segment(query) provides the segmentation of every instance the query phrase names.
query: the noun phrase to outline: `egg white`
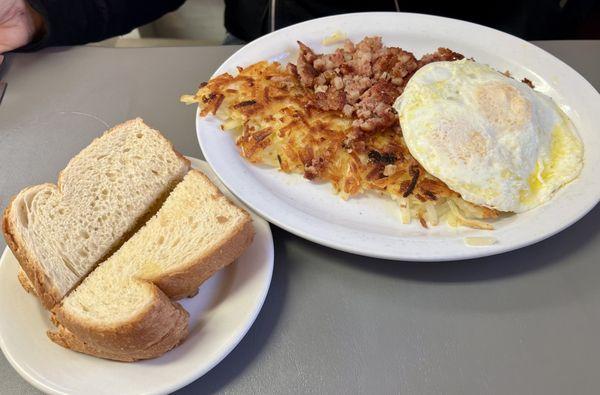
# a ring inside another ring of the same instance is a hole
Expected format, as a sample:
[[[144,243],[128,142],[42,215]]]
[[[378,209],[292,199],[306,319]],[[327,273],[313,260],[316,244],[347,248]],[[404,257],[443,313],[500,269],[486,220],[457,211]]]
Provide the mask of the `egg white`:
[[[440,179],[469,202],[508,212],[523,212],[550,200],[555,191],[578,176],[583,164],[583,147],[572,122],[551,98],[532,89],[523,83],[508,77],[487,66],[468,60],[450,62],[433,62],[419,69],[410,79],[402,95],[395,103],[405,141],[412,155],[428,172]]]

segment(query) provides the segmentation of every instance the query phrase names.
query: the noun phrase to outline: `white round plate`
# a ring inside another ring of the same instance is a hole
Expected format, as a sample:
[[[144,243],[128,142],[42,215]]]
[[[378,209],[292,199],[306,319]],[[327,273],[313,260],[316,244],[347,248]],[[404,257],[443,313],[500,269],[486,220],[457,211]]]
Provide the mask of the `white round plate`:
[[[11,365],[29,382],[43,392],[57,394],[160,394],[172,392],[196,380],[220,362],[239,342],[251,327],[263,304],[271,281],[274,255],[272,237],[268,223],[251,212],[256,233],[253,243],[237,261],[216,274],[201,286],[196,296],[180,302],[190,314],[190,334],[183,344],[159,358],[131,363],[116,362],[97,358],[64,349],[50,341],[46,335],[47,330],[53,329],[49,316],[35,297],[26,293],[17,280],[18,264],[8,247],[0,259],[0,346]],[[194,167],[199,168],[215,182],[227,196],[239,203],[218,181],[206,162],[190,158]]]
[[[369,195],[344,201],[334,194],[328,184],[312,183],[298,175],[285,174],[275,169],[252,165],[240,157],[231,135],[220,130],[218,121],[212,117],[196,120],[197,134],[204,156],[227,187],[255,211],[273,223],[306,239],[341,250],[369,256],[402,260],[427,261],[464,259],[496,254],[533,244],[570,226],[594,207],[600,198],[600,114],[600,95],[584,78],[567,65],[538,47],[508,34],[482,26],[452,19],[416,14],[394,13],[362,13],[328,17],[297,24],[262,37],[242,48],[221,65],[214,75],[226,72],[235,73],[235,66],[246,66],[261,60],[277,60],[283,63],[294,60],[297,53],[296,40],[300,40],[320,52],[332,51],[334,47],[321,45],[322,39],[340,30],[354,41],[373,35],[382,36],[384,44],[398,46],[414,53],[417,57],[441,47],[447,47],[502,71],[508,70],[518,79],[526,77],[533,81],[537,89],[553,97],[574,122],[583,141],[585,150],[585,164],[580,177],[562,190],[545,206],[497,222],[494,232],[462,228],[456,229],[444,225],[425,230],[415,221],[409,225],[401,224],[396,206],[391,200]],[[467,246],[464,241],[465,236],[492,236],[498,241],[493,245],[478,247]]]

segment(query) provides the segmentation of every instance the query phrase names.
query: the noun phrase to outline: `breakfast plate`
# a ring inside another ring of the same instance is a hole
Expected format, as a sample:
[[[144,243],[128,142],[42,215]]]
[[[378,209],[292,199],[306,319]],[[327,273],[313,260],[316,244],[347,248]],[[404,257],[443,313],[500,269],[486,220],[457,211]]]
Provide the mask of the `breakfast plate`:
[[[190,334],[183,344],[159,358],[131,363],[124,363],[101,359],[74,352],[56,345],[48,339],[45,332],[53,328],[48,314],[34,297],[26,293],[17,280],[18,263],[7,247],[0,259],[0,314],[3,318],[0,322],[0,346],[7,359],[22,377],[45,393],[62,394],[92,393],[101,394],[169,393],[190,383],[203,375],[221,361],[240,342],[255,320],[264,302],[271,280],[274,256],[272,237],[268,223],[251,212],[256,233],[253,243],[238,260],[213,276],[201,286],[197,295],[190,299],[181,300],[181,304],[190,314]],[[193,167],[200,169],[229,197],[240,204],[220,183],[206,162],[190,158]]]
[[[538,47],[506,33],[471,23],[434,16],[398,13],[362,13],[327,17],[298,24],[272,33],[248,44],[223,63],[213,76],[227,72],[237,74],[236,66],[245,67],[263,60],[277,61],[281,63],[295,62],[298,52],[296,41],[300,40],[318,53],[333,51],[337,46],[323,44],[326,37],[345,36],[356,43],[367,36],[381,36],[385,45],[398,46],[420,57],[441,47],[446,47],[501,71],[508,71],[518,80],[525,78],[533,82],[537,90],[551,97],[571,119],[583,143],[583,168],[578,178],[559,190],[550,201],[529,211],[503,217],[493,222],[494,230],[482,230],[441,224],[427,229],[414,220],[409,224],[402,224],[398,204],[390,199],[365,193],[345,200],[334,194],[329,183],[311,182],[296,174],[286,174],[277,169],[250,163],[241,157],[231,133],[221,131],[221,122],[212,116],[196,118],[197,136],[205,157],[221,180],[234,194],[267,220],[306,239],[337,249],[363,255],[397,260],[436,261],[474,258],[506,252],[538,242],[570,226],[593,208],[600,199],[600,134],[597,130],[600,95],[585,79],[570,67]]]

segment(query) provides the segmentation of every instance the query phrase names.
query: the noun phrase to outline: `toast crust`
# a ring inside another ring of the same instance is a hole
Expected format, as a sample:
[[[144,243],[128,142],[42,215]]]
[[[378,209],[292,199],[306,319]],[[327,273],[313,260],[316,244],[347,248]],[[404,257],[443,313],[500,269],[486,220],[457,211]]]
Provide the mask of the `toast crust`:
[[[93,139],[86,147],[82,148],[80,152],[70,159],[65,168],[58,173],[57,182],[57,186],[59,187],[59,191],[63,192],[61,187],[62,183],[62,174],[66,168],[68,168],[78,155],[85,149],[93,144],[98,140],[105,136],[116,132],[131,125],[140,124],[138,123],[144,124],[150,129],[154,131],[158,132],[158,137],[162,140],[167,143],[168,146],[174,153],[182,162],[186,167],[189,170],[191,166],[191,162],[183,155],[174,149],[173,143],[161,134],[158,130],[151,127],[145,124],[142,118],[138,117],[137,118],[126,121],[114,126],[106,131],[100,136]]]
[[[34,292],[39,298],[45,308],[49,309],[61,300],[61,293],[48,279],[36,257],[27,249],[24,241],[16,231],[15,225],[11,219],[11,211],[13,207],[14,200],[20,195],[18,194],[13,197],[5,209],[3,216],[2,225],[4,237],[9,247],[15,256],[34,288]],[[34,187],[25,188],[21,193],[31,188],[36,188]],[[46,183],[39,186],[47,185]]]
[[[85,321],[64,311],[60,305],[53,309],[53,321],[59,324],[57,330],[48,332],[49,338],[58,344],[76,351],[104,358],[125,361],[132,361],[157,357],[163,354],[179,344],[187,337],[188,329],[189,314],[180,305],[169,300],[167,296],[152,284],[148,284],[152,293],[151,300],[147,307],[130,321],[114,326],[97,325]]]
[[[33,285],[27,276],[25,272],[21,269],[20,269],[17,276],[19,282],[25,291],[30,294],[35,295],[35,289]]]
[[[187,336],[188,332],[188,318],[187,313],[178,303],[173,305],[183,313],[178,315],[172,329],[161,339],[147,348],[124,352],[116,350],[114,347],[105,348],[85,342],[75,335],[65,327],[59,323],[56,330],[47,332],[48,337],[54,342],[63,347],[82,353],[106,359],[115,360],[125,362],[133,362],[139,360],[155,358],[169,351],[183,342]]]
[[[142,118],[136,118],[117,125],[104,132],[101,137],[97,137],[79,152],[75,157],[71,158],[65,168],[58,173],[57,184],[46,183],[25,188],[11,199],[4,212],[2,222],[3,233],[7,244],[15,256],[34,288],[34,294],[38,296],[41,302],[46,309],[50,310],[68,294],[63,295],[57,287],[53,285],[36,256],[28,249],[26,243],[18,233],[15,225],[11,219],[11,212],[15,199],[29,189],[47,186],[58,189],[58,193],[63,194],[63,173],[81,153],[84,150],[106,135],[117,132],[132,125],[144,123]],[[90,271],[99,263],[105,260],[113,253],[156,213],[175,186],[181,181],[190,168],[191,164],[187,158],[173,148],[172,143],[156,130],[147,125],[149,129],[158,132],[158,138],[164,141],[173,152],[181,161],[183,168],[182,174],[169,185],[167,189],[150,207],[146,213],[136,220],[132,227],[123,234],[111,247],[108,252],[96,264]],[[72,289],[77,287],[79,283],[75,283]]]

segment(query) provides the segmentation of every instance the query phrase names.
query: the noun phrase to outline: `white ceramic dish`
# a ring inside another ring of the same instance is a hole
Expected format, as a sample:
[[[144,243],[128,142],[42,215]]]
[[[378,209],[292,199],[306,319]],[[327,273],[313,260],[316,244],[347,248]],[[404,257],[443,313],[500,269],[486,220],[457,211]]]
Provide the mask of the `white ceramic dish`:
[[[553,97],[573,120],[584,143],[585,163],[580,177],[562,190],[547,204],[523,214],[510,217],[496,223],[494,232],[462,228],[454,229],[445,225],[426,230],[416,223],[405,225],[400,223],[394,202],[375,196],[363,196],[344,201],[332,193],[330,185],[312,183],[297,175],[288,175],[274,169],[251,165],[240,157],[231,135],[220,131],[218,122],[215,118],[196,119],[197,136],[207,161],[228,188],[258,213],[273,223],[309,240],[334,248],[363,255],[392,259],[421,261],[465,259],[495,254],[523,247],[544,239],[570,226],[594,207],[600,199],[600,133],[597,126],[600,122],[600,95],[584,78],[567,65],[538,47],[508,34],[475,24],[446,18],[415,14],[393,13],[363,13],[341,15],[309,21],[282,29],[258,39],[242,48],[221,65],[214,75],[226,72],[235,73],[235,66],[245,66],[261,60],[277,60],[283,63],[294,59],[297,53],[295,40],[301,40],[318,51],[332,51],[334,47],[321,45],[322,39],[339,30],[355,41],[369,35],[381,35],[385,44],[399,46],[414,53],[418,57],[439,47],[447,47],[501,70],[509,70],[517,78],[527,77],[535,83],[537,89]],[[492,236],[496,244],[477,247],[466,246],[464,239],[469,236]]]
[[[43,392],[57,394],[159,394],[172,392],[199,378],[222,360],[241,340],[253,323],[264,302],[271,280],[274,259],[272,236],[267,222],[252,213],[256,233],[253,243],[238,261],[215,275],[200,287],[199,293],[194,297],[180,302],[190,314],[190,334],[183,344],[157,359],[132,363],[124,363],[105,360],[77,353],[63,348],[51,342],[45,332],[53,327],[48,318],[48,314],[33,296],[26,293],[17,280],[18,264],[8,247],[0,259],[0,346],[11,365],[29,382]],[[194,167],[199,168],[221,187],[222,191],[235,200],[215,177],[206,162],[190,158]]]

